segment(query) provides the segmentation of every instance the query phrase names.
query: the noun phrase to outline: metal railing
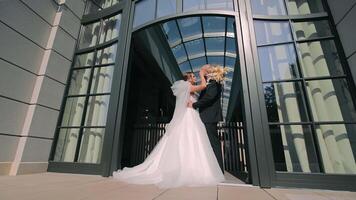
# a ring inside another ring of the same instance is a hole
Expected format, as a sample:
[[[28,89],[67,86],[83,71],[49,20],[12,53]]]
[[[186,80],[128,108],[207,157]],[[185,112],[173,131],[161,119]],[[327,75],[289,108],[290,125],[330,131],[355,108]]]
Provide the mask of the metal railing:
[[[242,122],[229,122],[225,123],[218,123],[218,134],[221,142],[224,165],[224,169],[235,176],[246,182],[249,182],[248,166],[247,145],[246,137],[243,129]],[[133,141],[131,155],[131,164],[136,165],[142,163],[145,159],[148,156],[165,132],[166,123],[158,123],[156,124],[137,124],[134,126],[133,137]]]

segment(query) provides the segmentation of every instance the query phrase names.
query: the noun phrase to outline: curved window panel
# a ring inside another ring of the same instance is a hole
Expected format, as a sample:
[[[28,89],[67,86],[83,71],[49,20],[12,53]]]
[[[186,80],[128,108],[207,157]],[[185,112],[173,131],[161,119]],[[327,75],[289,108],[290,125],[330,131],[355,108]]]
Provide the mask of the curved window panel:
[[[169,15],[175,14],[176,12],[177,3],[176,0],[157,0],[157,17],[161,17]]]
[[[133,26],[136,27],[154,19],[155,17],[155,0],[141,0],[135,4],[134,19]]]
[[[181,41],[180,33],[179,32],[176,21],[174,20],[170,21],[169,21],[163,24],[162,26],[166,35],[166,37],[170,45],[171,46],[177,43],[180,43]]]
[[[194,72],[198,72],[203,65],[207,64],[206,61],[206,57],[204,57],[206,56],[202,57],[191,60],[191,65]],[[195,77],[200,77],[198,73],[198,76]]]
[[[220,54],[224,55],[225,39],[225,37],[218,37],[216,38],[206,38],[205,40],[207,55],[209,55],[213,53],[216,54]]]
[[[92,94],[101,93],[109,93],[111,90],[111,86],[113,75],[114,67],[112,66],[109,66],[105,67],[98,67],[94,68],[94,73],[92,81],[90,93]]]
[[[103,21],[103,29],[101,32],[101,34],[99,43],[101,43],[106,42],[118,37],[119,34],[119,30],[121,22],[121,14],[119,14]]]
[[[274,162],[276,171],[299,172],[319,172],[319,164],[316,152],[314,148],[311,144],[312,140],[312,131],[309,125],[271,125],[270,130],[273,153]]]
[[[253,14],[258,15],[286,15],[286,11],[285,4],[284,0],[251,0]]]
[[[260,45],[275,43],[279,43],[292,41],[292,37],[288,21],[284,22],[285,21],[271,22],[267,21],[255,20],[254,22],[257,44]]]
[[[75,69],[77,67],[82,67],[89,66],[93,65],[94,57],[94,52],[89,52],[91,53],[86,53],[78,55],[76,55],[74,60],[73,63],[74,61],[74,65]]]
[[[80,148],[79,158],[78,162],[87,163],[100,163],[101,157],[104,138],[105,130],[104,128],[87,128],[83,130],[83,135]]]
[[[96,45],[98,40],[100,29],[100,22],[101,21],[86,25],[83,25],[82,27],[79,42],[79,48],[81,49],[83,48],[92,47]]]
[[[199,56],[205,55],[205,51],[204,46],[203,39],[196,39],[198,40],[189,41],[191,42],[186,42],[185,45],[189,58]]]
[[[106,122],[107,115],[109,103],[110,95],[101,95],[97,96],[90,96],[87,108],[85,124],[87,126],[105,126]]]
[[[71,77],[69,91],[68,90],[68,95],[86,94],[87,92],[89,82],[91,71],[90,67],[85,69],[82,69],[74,70]]]
[[[184,47],[181,43],[180,45],[178,45],[172,48],[172,51],[175,57],[178,62],[179,63],[183,61],[187,60],[187,56],[185,50],[184,51]]]
[[[354,104],[347,83],[345,79],[326,79],[324,80],[320,80],[306,81],[307,87],[308,96],[314,120],[315,121],[349,121],[356,122],[356,112]]]
[[[231,0],[183,0],[183,10],[184,12],[188,11],[199,10],[211,9],[222,10],[234,10],[233,1]]]
[[[190,18],[177,19],[178,23],[183,39],[183,40],[187,40],[187,38],[194,36],[193,38],[198,38],[202,36],[201,23],[200,17],[188,17]]]
[[[208,56],[207,59],[208,59],[208,63],[211,64],[219,65],[224,66],[224,56]]]
[[[258,50],[262,80],[265,81],[293,79],[297,77],[297,65],[296,54],[294,50],[294,47],[291,43],[286,45],[279,45],[263,47],[259,47]]]
[[[66,102],[63,115],[62,120],[61,126],[80,126],[85,105],[85,97],[68,97],[66,101]]]
[[[183,63],[179,65],[180,70],[184,73],[187,72],[192,71],[189,61],[185,61],[187,62],[183,62]]]
[[[356,136],[355,132],[356,128],[356,124],[328,124],[324,125],[316,125],[316,137],[317,143],[321,157],[321,161],[323,165],[325,173],[340,174],[356,174]]]
[[[290,15],[302,15],[309,14],[313,13],[324,12],[324,9],[322,4],[322,0],[287,0],[287,4],[288,12]]]
[[[268,83],[263,85],[264,89],[265,103],[267,111],[268,117],[269,122],[301,122],[307,120],[305,108],[304,103],[302,96],[302,90],[300,82],[282,82],[280,83]]]
[[[73,162],[75,157],[75,152],[76,150],[79,133],[79,129],[75,128],[62,128],[64,129],[60,129],[57,142],[56,147],[54,158],[54,161],[71,162]]]
[[[96,60],[95,65],[108,64],[112,64],[114,63],[116,58],[117,44],[115,44],[111,46],[100,50],[99,49],[96,56]]]
[[[330,29],[329,24],[327,20],[322,20],[320,21],[298,22],[292,23],[293,28],[297,39],[299,40],[316,39],[316,38],[332,36],[331,30]]]
[[[204,36],[210,36],[208,35],[219,36],[225,36],[225,27],[226,23],[225,22],[226,18],[225,17],[213,16],[206,16],[202,17],[203,24]]]
[[[320,41],[305,43],[299,43],[298,46],[301,56],[301,60],[303,72],[304,77],[312,77],[327,76],[331,76],[344,75],[344,73],[337,50],[335,44],[333,40],[323,40],[325,41]]]

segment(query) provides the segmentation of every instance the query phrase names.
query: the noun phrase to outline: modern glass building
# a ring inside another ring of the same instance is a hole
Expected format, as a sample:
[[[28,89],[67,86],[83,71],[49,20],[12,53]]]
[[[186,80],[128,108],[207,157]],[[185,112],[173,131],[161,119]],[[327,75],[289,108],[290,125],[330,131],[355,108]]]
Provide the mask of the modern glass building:
[[[287,186],[294,187],[356,190],[356,99],[355,76],[348,45],[340,39],[341,33],[331,3],[320,0],[87,0],[85,5],[71,66],[63,96],[48,163],[48,171],[93,174],[108,176],[118,169],[141,163],[164,133],[164,128],[172,116],[174,108],[174,99],[169,86],[175,81],[181,79],[184,72],[198,73],[200,67],[205,64],[217,64],[229,68],[221,99],[224,120],[219,125],[219,135],[222,143],[225,170],[247,183],[263,187]]]

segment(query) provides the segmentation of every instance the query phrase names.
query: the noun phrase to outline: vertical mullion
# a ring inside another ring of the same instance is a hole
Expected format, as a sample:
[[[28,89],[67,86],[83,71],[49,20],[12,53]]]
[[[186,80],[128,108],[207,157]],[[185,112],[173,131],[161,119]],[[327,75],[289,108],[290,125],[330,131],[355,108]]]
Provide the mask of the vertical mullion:
[[[206,39],[205,37],[205,33],[203,25],[203,17],[201,16],[199,17],[200,21],[200,24],[202,33],[202,37],[204,48],[204,52],[206,63],[208,63],[207,54],[206,42],[205,39]]]

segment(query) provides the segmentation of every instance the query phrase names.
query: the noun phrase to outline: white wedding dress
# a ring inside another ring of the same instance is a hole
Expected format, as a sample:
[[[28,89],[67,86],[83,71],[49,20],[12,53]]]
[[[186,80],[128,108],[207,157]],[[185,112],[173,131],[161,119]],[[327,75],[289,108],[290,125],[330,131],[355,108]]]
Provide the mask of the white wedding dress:
[[[143,163],[131,168],[124,168],[113,173],[113,178],[126,182],[136,184],[155,184],[161,188],[169,188],[183,186],[199,186],[216,185],[225,179],[215,156],[207,135],[205,127],[200,118],[199,114],[196,110],[187,107],[188,100],[197,101],[190,93],[190,82],[180,80],[174,83],[171,88],[176,98],[176,105],[173,117],[170,123],[166,127],[166,132],[150,154]]]

